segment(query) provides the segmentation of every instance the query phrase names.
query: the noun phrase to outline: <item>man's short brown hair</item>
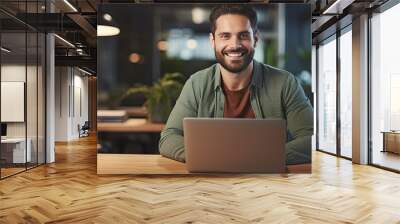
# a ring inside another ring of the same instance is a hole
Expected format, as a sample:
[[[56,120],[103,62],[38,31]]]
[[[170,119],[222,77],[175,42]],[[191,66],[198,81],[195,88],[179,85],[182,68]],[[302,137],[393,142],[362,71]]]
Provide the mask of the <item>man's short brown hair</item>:
[[[236,4],[223,4],[212,9],[209,19],[211,24],[211,33],[215,34],[216,26],[216,21],[219,17],[223,15],[230,14],[242,15],[248,18],[250,22],[252,28],[255,33],[257,30],[257,15],[255,10],[251,7],[246,5]]]

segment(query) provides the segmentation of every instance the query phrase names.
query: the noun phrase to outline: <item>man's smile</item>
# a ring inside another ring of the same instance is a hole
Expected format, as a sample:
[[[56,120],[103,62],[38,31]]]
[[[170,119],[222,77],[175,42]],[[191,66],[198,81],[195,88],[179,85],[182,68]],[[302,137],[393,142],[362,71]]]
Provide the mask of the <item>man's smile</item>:
[[[243,50],[241,51],[228,51],[223,53],[224,55],[225,56],[226,56],[231,59],[234,60],[242,59],[242,58],[246,53],[247,52]]]

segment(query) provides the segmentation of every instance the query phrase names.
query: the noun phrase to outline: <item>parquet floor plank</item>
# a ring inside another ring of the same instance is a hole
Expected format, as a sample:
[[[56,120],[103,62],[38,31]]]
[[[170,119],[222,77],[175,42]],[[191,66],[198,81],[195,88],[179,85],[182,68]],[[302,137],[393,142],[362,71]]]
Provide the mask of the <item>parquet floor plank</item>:
[[[42,166],[0,181],[0,224],[5,223],[148,223],[359,223],[400,223],[400,175],[368,166],[355,165],[348,161],[318,152],[313,152],[313,161],[312,174],[258,175],[210,175],[196,176],[174,175],[170,176],[156,175],[131,176],[127,175],[108,175],[100,176],[96,174],[96,137],[89,137],[73,142],[56,144],[56,163]]]

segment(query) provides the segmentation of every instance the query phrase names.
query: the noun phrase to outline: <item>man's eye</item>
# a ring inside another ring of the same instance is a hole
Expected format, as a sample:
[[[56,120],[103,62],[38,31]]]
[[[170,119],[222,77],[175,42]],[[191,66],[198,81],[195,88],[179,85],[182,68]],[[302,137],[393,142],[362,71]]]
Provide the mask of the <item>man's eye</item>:
[[[240,36],[241,39],[249,39],[250,37],[249,33],[242,33]]]
[[[222,34],[220,35],[221,39],[229,39],[229,34]]]

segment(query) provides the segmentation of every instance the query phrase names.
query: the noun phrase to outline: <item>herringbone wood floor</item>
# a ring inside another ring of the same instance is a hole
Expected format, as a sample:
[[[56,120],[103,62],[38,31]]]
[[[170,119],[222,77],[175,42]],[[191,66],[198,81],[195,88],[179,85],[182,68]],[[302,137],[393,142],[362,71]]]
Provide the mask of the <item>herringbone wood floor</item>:
[[[267,175],[203,176],[96,176],[96,148],[94,136],[80,141],[57,145],[57,163],[40,167],[7,179],[0,181],[0,223],[174,223],[374,223],[400,223],[400,175],[368,166],[352,165],[350,161],[339,159],[316,151],[313,156],[313,174]]]

